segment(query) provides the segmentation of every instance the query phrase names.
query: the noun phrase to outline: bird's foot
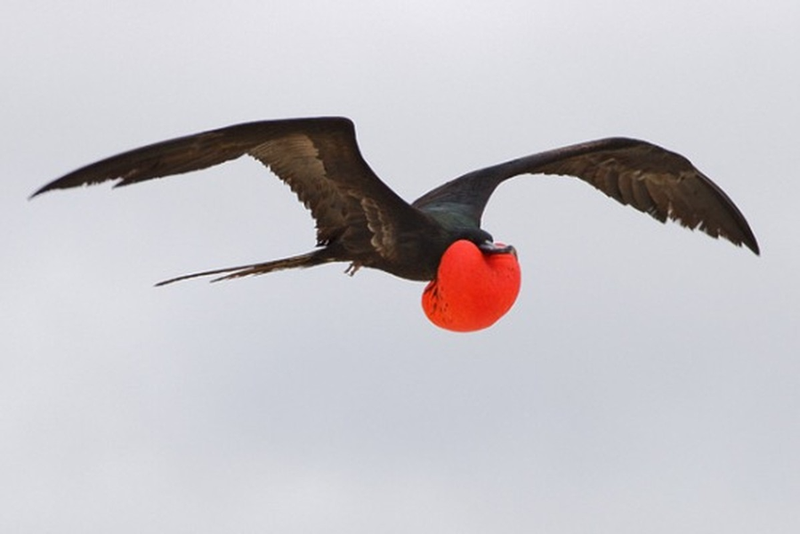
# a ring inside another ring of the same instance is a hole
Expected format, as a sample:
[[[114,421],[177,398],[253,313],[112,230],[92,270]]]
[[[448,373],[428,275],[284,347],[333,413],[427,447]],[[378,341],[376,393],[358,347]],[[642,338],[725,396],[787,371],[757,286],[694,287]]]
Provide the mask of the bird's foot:
[[[352,277],[362,266],[362,265],[355,263],[357,262],[352,262],[346,269],[344,272],[350,276]]]

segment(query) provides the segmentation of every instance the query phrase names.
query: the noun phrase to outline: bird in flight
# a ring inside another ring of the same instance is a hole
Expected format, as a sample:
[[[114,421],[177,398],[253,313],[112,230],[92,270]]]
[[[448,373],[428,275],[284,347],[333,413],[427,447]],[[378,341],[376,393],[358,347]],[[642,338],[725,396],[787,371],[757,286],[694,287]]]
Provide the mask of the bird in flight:
[[[482,213],[494,189],[505,180],[523,174],[565,175],[579,178],[619,202],[631,206],[663,222],[670,218],[689,228],[742,245],[759,254],[759,244],[744,217],[728,196],[683,156],[644,141],[626,138],[609,138],[557,148],[466,173],[430,191],[412,203],[405,202],[374,173],[360,153],[353,123],[347,118],[325,117],[251,122],[172,139],[142,147],[90,164],[52,181],[35,192],[32,197],[53,190],[116,181],[115,187],[203,169],[248,155],[261,162],[290,187],[316,220],[317,248],[305,254],[277,260],[195,273],[167,280],[157,285],[210,275],[222,280],[262,274],[282,269],[311,267],[332,262],[349,262],[348,273],[353,274],[361,267],[379,269],[405,279],[428,282],[422,297],[423,310],[435,325],[454,331],[475,331],[492,325],[512,307],[520,288],[520,268],[514,247],[496,242],[481,226]]]

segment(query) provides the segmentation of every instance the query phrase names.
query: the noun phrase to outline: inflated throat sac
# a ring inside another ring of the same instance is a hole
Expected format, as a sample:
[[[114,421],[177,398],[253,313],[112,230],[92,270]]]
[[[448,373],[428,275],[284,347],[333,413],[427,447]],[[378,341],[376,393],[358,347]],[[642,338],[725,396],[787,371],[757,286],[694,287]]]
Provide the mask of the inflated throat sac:
[[[447,330],[462,332],[471,332],[489,327],[507,313],[513,305],[519,292],[521,281],[520,267],[515,253],[484,253],[473,242],[460,240],[452,244],[446,251],[442,257],[436,278],[427,285],[422,296],[422,305],[428,319],[436,325]]]

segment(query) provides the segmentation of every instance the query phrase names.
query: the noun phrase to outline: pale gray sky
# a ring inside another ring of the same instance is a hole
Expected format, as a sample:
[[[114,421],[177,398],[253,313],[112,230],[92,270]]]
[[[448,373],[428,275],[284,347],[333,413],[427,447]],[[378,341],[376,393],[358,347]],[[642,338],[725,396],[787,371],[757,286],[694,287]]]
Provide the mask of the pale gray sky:
[[[263,532],[404,533],[408,532],[791,533],[800,531],[800,183],[800,5],[796,1],[748,2],[675,1],[363,2],[71,2],[6,0],[0,23],[0,114],[3,277],[0,281],[0,532]],[[313,222],[286,187],[252,160],[116,191],[104,187],[48,194],[29,203],[26,196],[49,180],[82,165],[139,145],[238,122],[315,115],[346,115],[355,121],[364,155],[379,175],[408,200],[465,171],[557,146],[612,135],[638,136],[682,153],[726,190],[748,218],[762,246],[762,257],[620,206],[575,179],[521,176],[499,188],[483,222],[495,237],[518,247],[524,284],[515,308],[494,328],[467,336],[440,331],[427,322],[418,303],[424,286],[366,270],[349,279],[338,265],[213,285],[201,281],[154,289],[152,283],[182,273],[302,253],[313,246]]]

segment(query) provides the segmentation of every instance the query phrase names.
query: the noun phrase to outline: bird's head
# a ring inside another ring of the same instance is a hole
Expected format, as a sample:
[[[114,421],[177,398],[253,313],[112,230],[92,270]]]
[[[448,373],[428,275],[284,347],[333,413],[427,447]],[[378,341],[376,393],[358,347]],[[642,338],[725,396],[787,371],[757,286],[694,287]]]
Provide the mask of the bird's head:
[[[449,246],[441,258],[436,278],[427,285],[422,297],[422,306],[429,320],[441,328],[461,332],[475,331],[489,327],[507,313],[513,305],[519,292],[521,281],[520,267],[514,247],[489,241],[477,244],[470,240],[460,239]]]

